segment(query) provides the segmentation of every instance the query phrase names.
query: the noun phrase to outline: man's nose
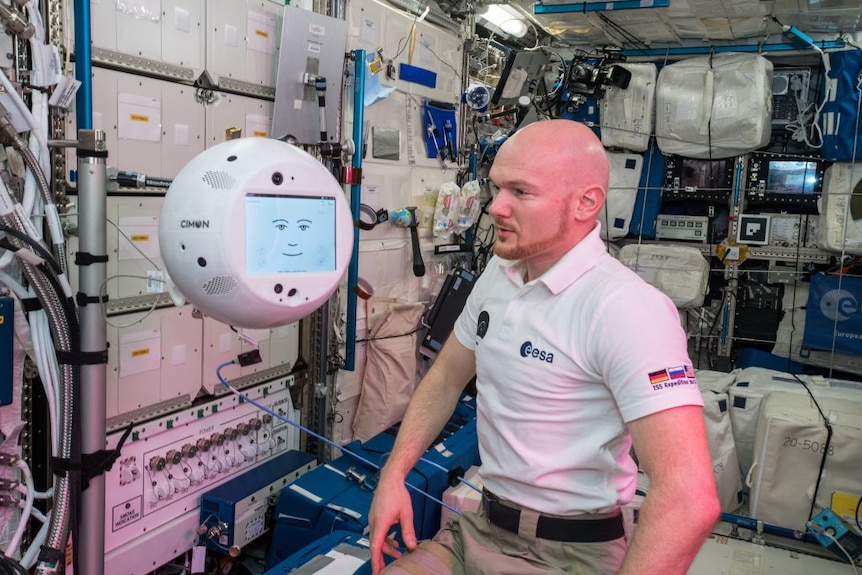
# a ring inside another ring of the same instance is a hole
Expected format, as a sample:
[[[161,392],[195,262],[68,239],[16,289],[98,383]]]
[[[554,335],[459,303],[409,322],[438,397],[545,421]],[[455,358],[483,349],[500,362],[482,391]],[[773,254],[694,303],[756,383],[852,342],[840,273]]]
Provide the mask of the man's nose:
[[[489,214],[496,217],[504,217],[508,215],[510,210],[504,198],[505,194],[500,190],[493,199],[489,208]]]

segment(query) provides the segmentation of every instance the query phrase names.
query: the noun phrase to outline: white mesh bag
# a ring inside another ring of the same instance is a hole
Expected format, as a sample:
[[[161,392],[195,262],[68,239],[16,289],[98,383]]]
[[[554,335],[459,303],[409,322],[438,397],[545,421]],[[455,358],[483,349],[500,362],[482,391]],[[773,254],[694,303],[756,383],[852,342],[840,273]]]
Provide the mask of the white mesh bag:
[[[686,59],[664,67],[658,74],[656,97],[656,135],[658,148],[666,154],[677,154],[685,157],[720,159],[747,153],[767,145],[771,134],[772,82],[773,64],[764,57],[754,54],[727,53]]]
[[[852,382],[807,375],[795,375],[763,368],[751,367],[736,371],[736,381],[727,391],[730,402],[730,418],[741,471],[747,475],[753,462],[755,436],[762,403],[767,394],[775,391],[807,396],[808,392],[800,381],[804,383],[816,398],[846,399],[850,401],[862,401],[862,385]]]
[[[862,458],[862,402],[824,397],[817,398],[817,404],[806,394],[770,392],[764,400],[758,421],[754,449],[755,459],[747,479],[751,492],[750,511],[752,517],[771,524],[803,531],[814,501],[814,514],[824,507],[830,507],[833,493],[841,493],[857,497],[862,495],[862,475],[859,471],[859,462]],[[832,430],[830,439],[821,412],[829,419]]]
[[[818,222],[819,247],[827,251],[842,252],[852,255],[862,255],[862,165],[835,163],[825,170],[823,188],[818,208],[820,214]]]
[[[606,240],[613,240],[621,238],[628,234],[637,194],[641,173],[643,160],[642,155],[607,152],[610,170],[607,197],[599,216],[601,224],[601,237]]]
[[[696,307],[702,305],[708,280],[709,264],[697,247],[648,244],[628,244],[621,249],[618,259],[652,285],[667,295],[678,308]]]
[[[654,63],[625,63],[617,65],[632,73],[628,87],[624,89],[613,86],[606,87],[605,97],[600,100],[600,119],[602,144],[609,148],[620,148],[636,152],[641,152],[647,149],[653,128],[655,109],[655,94],[657,71]]]
[[[729,402],[727,394],[701,388],[701,392],[704,402],[705,427],[722,512],[734,512],[741,504],[743,499],[742,494],[742,479],[737,458],[737,453],[733,437],[728,407]]]

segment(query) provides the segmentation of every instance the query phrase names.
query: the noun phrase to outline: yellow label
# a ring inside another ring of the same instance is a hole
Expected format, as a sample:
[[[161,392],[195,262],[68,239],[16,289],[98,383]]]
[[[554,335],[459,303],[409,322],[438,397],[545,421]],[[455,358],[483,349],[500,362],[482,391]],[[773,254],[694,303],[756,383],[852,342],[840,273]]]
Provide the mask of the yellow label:
[[[141,114],[130,114],[130,120],[140,122],[148,123],[149,121],[149,116]]]
[[[267,137],[267,135],[266,131],[256,130],[253,131],[253,136],[256,137]]]
[[[4,324],[5,318],[5,316],[0,315],[0,325]]]
[[[268,38],[269,34],[269,33],[263,30],[256,29],[255,31],[255,35],[260,36],[264,38]]]
[[[834,492],[832,496],[831,508],[834,513],[843,519],[850,521],[854,521],[856,516],[856,510],[860,500],[860,495],[856,495],[838,492]]]
[[[134,234],[136,235],[131,235],[130,238],[133,242],[144,242],[149,241],[150,238],[148,234]]]
[[[144,349],[134,350],[131,353],[131,357],[138,357],[142,356],[147,355],[151,352],[149,348],[142,348]]]

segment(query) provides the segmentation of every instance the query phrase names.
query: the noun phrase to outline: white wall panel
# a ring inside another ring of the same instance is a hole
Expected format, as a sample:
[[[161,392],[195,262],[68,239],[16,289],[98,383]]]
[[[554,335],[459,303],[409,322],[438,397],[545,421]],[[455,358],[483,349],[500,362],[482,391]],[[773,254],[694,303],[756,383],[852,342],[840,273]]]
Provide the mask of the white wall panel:
[[[206,148],[210,147],[226,140],[226,130],[240,129],[242,137],[268,137],[272,119],[272,102],[266,100],[240,95],[218,92],[214,102],[206,106]]]
[[[188,86],[117,71],[93,67],[93,128],[105,130],[109,165],[122,170],[138,171],[147,175],[172,178],[183,166],[204,149],[204,106],[196,101],[194,88]],[[69,115],[67,122],[67,136],[76,138],[75,115]],[[67,154],[67,167],[74,170],[77,165],[73,148]]]
[[[95,61],[100,60],[180,78],[187,81],[194,81],[203,70],[205,53],[204,15],[206,0],[161,0],[156,11],[147,11],[144,3],[101,1],[90,1],[91,35]],[[73,29],[73,10],[64,11],[69,29]]]
[[[228,381],[261,372],[271,368],[287,365],[292,366],[296,363],[299,353],[298,323],[271,329],[233,329],[228,325],[205,316],[203,320],[203,390],[208,393],[222,392],[223,388],[217,377],[217,369],[220,364],[236,359],[239,354],[258,349],[262,362],[248,366],[230,365],[221,370],[222,376]]]
[[[107,369],[106,416],[110,418],[188,395],[190,400],[194,398],[200,388],[202,347],[202,330],[201,321],[193,317],[191,305],[180,308],[157,309],[149,313],[145,312],[110,317],[107,332],[109,359]]]
[[[244,348],[243,340],[225,324],[208,317],[204,317],[203,322],[204,327],[203,336],[203,361],[202,388],[209,393],[213,393],[217,390],[221,391],[223,387],[217,377],[217,367],[226,362],[236,359],[237,355],[248,349],[248,345]],[[231,365],[222,369],[221,374],[228,381],[241,377],[241,368],[237,365]]]
[[[195,79],[199,76],[203,68],[205,59],[205,49],[204,14],[207,4],[206,0],[162,0],[162,46],[161,59],[166,62],[195,70]]]
[[[411,101],[409,95],[397,91],[389,94],[386,98],[367,107],[364,112],[367,137],[366,146],[366,153],[363,163],[364,168],[372,165],[390,166],[396,165],[406,166],[409,162],[409,147],[412,143],[409,134],[408,117],[408,105]],[[398,130],[400,142],[398,160],[392,160],[375,158],[374,130]],[[414,153],[418,150],[414,147]]]
[[[426,22],[418,22],[412,62],[409,58],[410,52],[406,42],[415,17],[373,0],[358,0],[350,3],[350,46],[373,51],[382,45],[384,58],[394,59],[397,73],[402,62],[436,73],[436,84],[434,88],[398,79],[396,84],[399,90],[418,96],[455,104],[459,102],[462,51],[460,39],[453,33]],[[381,39],[375,46],[371,41],[378,34],[372,20],[382,12],[383,19],[379,26]]]
[[[283,365],[288,365],[292,367],[295,365],[299,355],[299,323],[297,322],[272,329],[269,339],[269,344],[270,348],[269,355],[270,366],[275,367]]]
[[[412,261],[411,242],[406,236],[408,230],[403,230],[404,238],[381,240],[360,240],[359,251],[359,276],[371,284],[377,296],[393,298],[402,297],[408,298],[418,290],[412,272]],[[410,301],[417,301],[414,294]]]
[[[264,89],[263,94],[274,91],[279,39],[284,2],[272,0],[223,0],[208,2],[206,17],[206,69],[216,86],[240,90],[244,84],[251,88]]]
[[[111,299],[153,294],[167,291],[164,283],[160,281],[165,278],[164,267],[158,243],[158,227],[160,210],[163,201],[161,197],[122,197],[110,196],[107,201],[110,222],[107,225],[107,241],[109,260],[115,260],[116,278],[107,280],[108,294]]]

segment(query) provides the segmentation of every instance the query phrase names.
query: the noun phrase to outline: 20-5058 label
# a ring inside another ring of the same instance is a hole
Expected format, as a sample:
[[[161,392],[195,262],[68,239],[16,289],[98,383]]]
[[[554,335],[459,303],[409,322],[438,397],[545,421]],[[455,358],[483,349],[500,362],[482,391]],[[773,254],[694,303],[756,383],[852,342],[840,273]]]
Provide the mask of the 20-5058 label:
[[[830,456],[834,456],[834,445],[828,445],[824,442],[813,441],[808,439],[802,440],[792,436],[786,436],[784,439],[783,446],[787,447],[800,449]]]

